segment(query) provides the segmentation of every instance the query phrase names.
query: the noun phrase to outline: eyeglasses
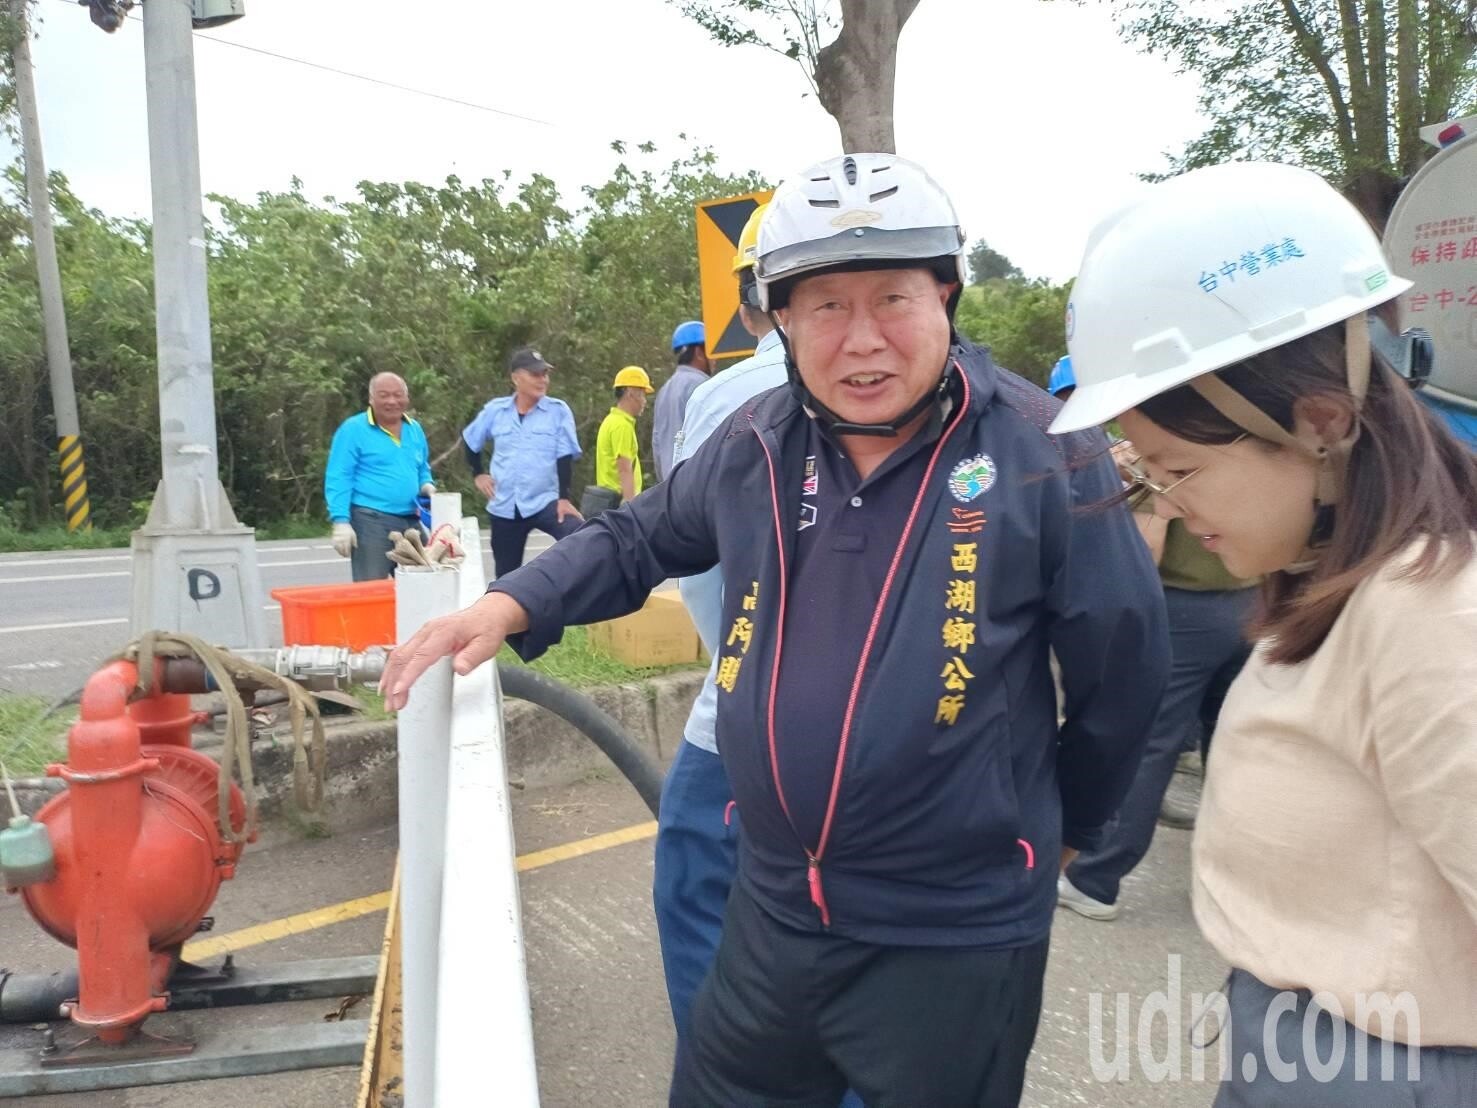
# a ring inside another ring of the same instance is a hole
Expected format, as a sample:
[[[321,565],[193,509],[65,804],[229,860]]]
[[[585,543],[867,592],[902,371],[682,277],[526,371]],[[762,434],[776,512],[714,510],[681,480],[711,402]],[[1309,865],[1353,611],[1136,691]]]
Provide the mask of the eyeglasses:
[[[1167,486],[1162,485],[1152,479],[1138,463],[1140,459],[1136,458],[1131,459],[1125,458],[1118,460],[1119,470],[1129,477],[1128,490],[1141,489],[1163,499],[1182,517],[1190,514],[1180,502],[1175,499],[1172,492],[1204,470],[1204,466],[1198,467]],[[1236,445],[1249,436],[1249,432],[1244,432],[1226,445],[1227,447]]]

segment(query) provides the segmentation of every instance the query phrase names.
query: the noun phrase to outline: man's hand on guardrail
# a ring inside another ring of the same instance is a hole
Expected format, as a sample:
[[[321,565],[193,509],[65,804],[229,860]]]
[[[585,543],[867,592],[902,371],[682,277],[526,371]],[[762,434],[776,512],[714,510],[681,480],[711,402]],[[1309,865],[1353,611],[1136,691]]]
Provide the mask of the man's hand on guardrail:
[[[461,611],[429,621],[408,641],[398,646],[389,656],[379,685],[387,710],[398,711],[408,702],[410,689],[425,670],[441,658],[453,655],[453,669],[462,676],[493,657],[501,647],[507,635],[526,630],[528,626],[527,611],[505,593],[489,593]]]

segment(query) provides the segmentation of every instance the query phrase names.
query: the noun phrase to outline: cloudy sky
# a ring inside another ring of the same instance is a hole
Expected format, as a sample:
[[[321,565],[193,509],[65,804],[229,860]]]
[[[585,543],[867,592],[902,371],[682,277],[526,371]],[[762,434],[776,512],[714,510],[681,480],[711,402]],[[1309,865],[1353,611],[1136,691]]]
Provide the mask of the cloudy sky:
[[[453,172],[471,181],[511,170],[516,178],[540,171],[557,180],[571,201],[579,185],[603,181],[616,160],[610,140],[655,141],[665,161],[682,150],[681,132],[715,148],[725,169],[757,169],[773,180],[840,149],[835,125],[814,100],[796,64],[757,48],[723,49],[663,0],[247,0],[247,18],[195,37],[204,189],[239,196],[284,188],[295,174],[311,196],[348,196],[361,178],[436,182]],[[1163,155],[1199,132],[1194,82],[1119,42],[1103,6],[1052,0],[923,0],[901,39],[897,91],[898,152],[922,163],[951,191],[971,239],[983,237],[1032,275],[1062,280],[1074,274],[1088,228],[1137,185],[1135,174],[1163,167]],[[148,215],[149,198],[141,24],[105,36],[71,0],[40,0],[35,60],[48,168],[64,171],[85,202],[114,215]],[[510,114],[458,105],[327,72],[242,48],[249,47],[428,91]]]

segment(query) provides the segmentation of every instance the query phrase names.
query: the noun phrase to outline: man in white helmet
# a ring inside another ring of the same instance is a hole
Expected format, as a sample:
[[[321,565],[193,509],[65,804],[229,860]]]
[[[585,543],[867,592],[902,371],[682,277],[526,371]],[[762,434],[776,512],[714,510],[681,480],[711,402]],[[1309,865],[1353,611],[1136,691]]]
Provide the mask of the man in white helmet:
[[[760,225],[756,273],[760,301],[785,341],[789,385],[746,401],[666,482],[580,531],[459,614],[432,622],[391,656],[382,686],[393,709],[431,660],[454,652],[463,671],[491,657],[506,639],[531,658],[559,639],[563,627],[634,611],[659,581],[722,565],[724,592],[717,669],[717,741],[744,829],[720,947],[678,1049],[672,1105],[835,1105],[848,1085],[869,1105],[1015,1105],[1036,1029],[1060,859],[1097,844],[1129,783],[1168,668],[1164,610],[1152,563],[1124,507],[1101,508],[1121,487],[1100,431],[1052,439],[1045,430],[1060,405],[952,332],[965,238],[946,194],[917,166],[891,154],[833,157],[783,184]],[[1068,714],[1059,730],[1049,651],[1060,659]]]

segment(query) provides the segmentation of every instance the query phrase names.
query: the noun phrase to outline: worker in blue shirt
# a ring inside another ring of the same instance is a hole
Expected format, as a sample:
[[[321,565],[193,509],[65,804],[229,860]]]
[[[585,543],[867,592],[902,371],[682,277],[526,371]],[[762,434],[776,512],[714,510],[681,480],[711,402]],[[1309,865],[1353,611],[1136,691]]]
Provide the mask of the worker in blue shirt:
[[[538,529],[558,540],[574,532],[584,520],[570,499],[573,463],[581,454],[572,413],[566,402],[548,395],[551,366],[533,347],[520,347],[510,355],[509,368],[513,393],[490,400],[462,433],[465,454],[478,491],[486,497],[495,576],[500,577],[523,565],[528,532]],[[490,441],[493,445],[490,472],[483,465],[483,452]]]
[[[655,854],[654,906],[669,997],[679,1037],[685,1033],[691,1003],[716,954],[725,907],[737,866],[738,819],[727,807],[733,796],[717,750],[716,723],[718,702],[717,667],[721,647],[722,569],[718,566],[680,581],[681,595],[713,663],[687,720],[681,745],[664,781]],[[740,286],[739,322],[758,341],[754,354],[699,385],[690,396],[683,425],[675,440],[674,465],[685,460],[746,400],[786,382],[785,359],[781,336],[759,306],[753,269],[759,225],[766,205],[758,206],[742,230],[733,267]]]
[[[1100,842],[1132,779],[1169,667],[1164,605],[1150,557],[1119,497],[1122,486],[1101,430],[1049,435],[1059,404],[953,331],[966,241],[949,197],[919,166],[890,154],[849,154],[814,165],[779,186],[761,222],[755,271],[761,308],[771,315],[785,342],[787,384],[746,401],[665,481],[594,521],[459,613],[431,621],[389,657],[382,682],[388,708],[402,708],[419,673],[447,654],[464,673],[508,643],[529,659],[558,641],[564,628],[633,612],[661,581],[723,566],[716,736],[743,830],[719,947],[680,1037],[669,1103],[676,1108],[769,1104],[835,1106],[849,1086],[868,1105],[1007,1108],[1019,1102],[1039,1016],[1060,865]],[[1049,655],[1059,658],[1067,709],[1060,723]]]
[[[656,480],[664,480],[672,469],[675,441],[683,425],[688,402],[694,390],[708,379],[711,368],[705,345],[705,328],[701,319],[683,322],[675,328],[671,343],[677,363],[672,375],[657,392],[654,402],[652,442],[653,462]]]
[[[325,473],[325,499],[332,526],[332,544],[339,556],[350,557],[353,581],[375,580],[390,577],[394,568],[387,556],[393,545],[388,535],[418,526],[417,497],[434,493],[426,436],[418,423],[406,414],[410,406],[408,388],[402,377],[389,372],[376,375],[369,384],[369,408],[344,420],[333,436]]]

